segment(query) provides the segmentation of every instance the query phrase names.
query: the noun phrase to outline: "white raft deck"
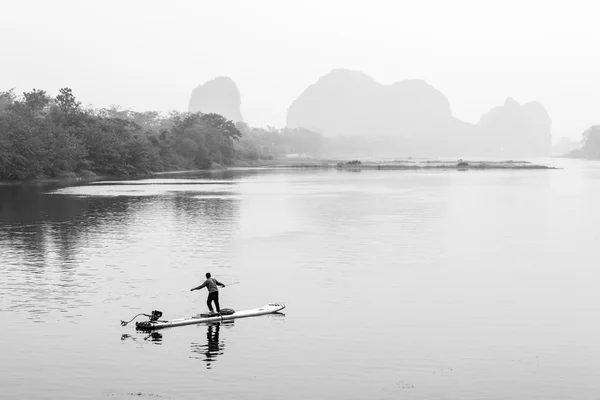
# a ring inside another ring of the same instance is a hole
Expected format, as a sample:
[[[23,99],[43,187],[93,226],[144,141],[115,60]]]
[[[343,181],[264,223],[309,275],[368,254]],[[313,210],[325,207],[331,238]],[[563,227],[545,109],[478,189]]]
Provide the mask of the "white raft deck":
[[[284,309],[285,305],[282,303],[269,303],[263,307],[235,312],[228,315],[219,315],[208,317],[195,316],[193,317],[168,320],[159,320],[155,322],[145,321],[135,323],[138,330],[155,330],[173,327],[206,323],[218,322],[237,319],[264,315],[276,313]]]

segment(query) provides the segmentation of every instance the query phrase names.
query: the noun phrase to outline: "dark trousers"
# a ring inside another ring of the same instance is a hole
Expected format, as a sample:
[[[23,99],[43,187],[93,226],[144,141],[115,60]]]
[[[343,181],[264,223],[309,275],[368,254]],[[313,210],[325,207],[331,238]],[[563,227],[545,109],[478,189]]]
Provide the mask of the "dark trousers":
[[[218,291],[214,291],[216,292],[210,292],[207,299],[207,304],[208,308],[212,313],[213,309],[211,303],[214,301],[215,306],[218,313],[220,313],[219,299],[219,295]]]

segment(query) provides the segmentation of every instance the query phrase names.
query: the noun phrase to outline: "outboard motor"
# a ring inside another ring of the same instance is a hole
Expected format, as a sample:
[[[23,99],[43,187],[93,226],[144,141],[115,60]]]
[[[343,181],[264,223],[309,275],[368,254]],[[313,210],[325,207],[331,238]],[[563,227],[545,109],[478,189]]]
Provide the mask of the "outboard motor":
[[[150,318],[150,322],[154,322],[158,321],[158,320],[163,314],[162,312],[157,310],[153,310],[151,315]]]

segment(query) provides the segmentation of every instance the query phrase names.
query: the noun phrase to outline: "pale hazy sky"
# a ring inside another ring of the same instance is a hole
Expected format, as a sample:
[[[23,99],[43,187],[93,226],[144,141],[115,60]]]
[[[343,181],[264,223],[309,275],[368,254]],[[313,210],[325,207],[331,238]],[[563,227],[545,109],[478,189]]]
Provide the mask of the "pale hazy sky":
[[[217,76],[230,76],[238,85],[242,98],[242,113],[247,122],[255,126],[284,126],[287,107],[306,87],[334,68],[347,68],[362,71],[381,83],[388,84],[406,79],[424,79],[448,96],[455,116],[468,122],[476,122],[480,115],[511,96],[521,103],[537,99],[547,108],[553,121],[553,137],[566,136],[578,139],[585,128],[600,123],[600,6],[591,1],[466,0],[356,1],[339,0],[195,1],[118,1],[0,0],[0,90],[14,88],[19,92],[39,88],[56,95],[60,87],[69,86],[83,104],[101,107],[116,104],[137,110],[186,110],[191,92],[197,85]]]

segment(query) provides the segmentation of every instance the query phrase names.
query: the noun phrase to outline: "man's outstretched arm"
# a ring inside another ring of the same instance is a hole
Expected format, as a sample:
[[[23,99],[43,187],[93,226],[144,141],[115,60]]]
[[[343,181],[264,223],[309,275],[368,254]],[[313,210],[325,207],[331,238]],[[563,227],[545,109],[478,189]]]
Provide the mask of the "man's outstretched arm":
[[[190,290],[190,291],[199,290],[205,287],[206,286],[206,282],[205,281],[202,285],[195,287],[191,289]]]

